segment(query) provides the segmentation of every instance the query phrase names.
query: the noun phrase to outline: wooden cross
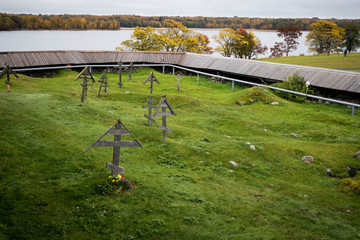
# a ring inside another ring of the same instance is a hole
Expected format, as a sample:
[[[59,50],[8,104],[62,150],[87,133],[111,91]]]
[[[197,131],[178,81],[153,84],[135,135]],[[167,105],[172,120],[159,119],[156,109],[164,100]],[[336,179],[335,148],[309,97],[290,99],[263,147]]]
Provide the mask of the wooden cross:
[[[144,114],[145,118],[149,119],[148,120],[148,125],[151,126],[151,125],[152,120],[155,124],[155,120],[152,117],[152,110],[153,108],[157,108],[157,106],[156,105],[152,105],[153,102],[155,102],[154,98],[153,100],[151,95],[150,97],[149,95],[149,99],[146,100],[146,102],[149,102],[149,106],[142,106],[142,108],[148,108],[148,115]]]
[[[133,70],[135,73],[136,71],[135,67],[132,61],[125,69],[125,71],[128,71],[129,76],[129,80],[133,79],[132,78],[131,74]]]
[[[177,86],[178,88],[178,92],[180,89],[180,80],[181,80],[183,79],[179,77],[182,75],[178,74],[177,76],[178,77],[174,79],[178,81]]]
[[[166,95],[164,95],[160,101],[154,114],[154,117],[161,116],[162,116],[162,122],[163,126],[157,125],[157,127],[163,130],[163,142],[166,142],[167,140],[167,136],[166,132],[172,132],[172,130],[166,127],[166,117],[172,115],[176,115],[170,104],[166,98]],[[166,112],[166,109],[169,108],[170,112]],[[160,108],[163,111],[161,112],[160,113]]]
[[[110,170],[112,170],[112,175],[123,174],[125,169],[119,166],[120,158],[120,147],[142,147],[147,153],[147,151],[136,138],[125,126],[119,118],[116,122],[101,135],[99,136],[97,140],[88,147],[85,151],[86,152],[93,147],[113,147],[113,163],[106,162],[106,167]],[[128,141],[121,140],[121,136],[125,135],[133,136],[134,140]],[[100,140],[106,135],[114,135],[114,141],[108,140]]]
[[[7,76],[6,80],[5,81],[5,82],[7,85],[8,92],[10,92],[12,84],[10,82],[10,74],[14,75],[17,78],[19,78],[17,74],[11,69],[13,68],[10,68],[8,64],[5,63],[5,67],[0,74],[0,77],[6,74]]]
[[[94,77],[93,76],[89,70],[90,69],[86,66],[80,73],[76,78],[75,81],[80,78],[84,80],[83,81],[81,85],[83,87],[82,92],[81,98],[81,102],[84,102],[85,100],[86,95],[87,97],[87,92],[88,86],[93,86],[93,84],[95,81]],[[91,79],[92,81],[92,85],[88,84],[88,79]]]
[[[158,81],[152,71],[151,73],[147,79],[145,80],[143,84],[148,83],[146,82],[150,81],[150,85],[149,90],[150,88],[150,94],[152,94],[153,88],[153,83],[154,81],[158,83],[159,84],[161,83]]]
[[[123,62],[121,61],[118,62],[119,67],[117,67],[119,70],[119,82],[118,83],[120,89],[123,85],[122,82],[122,74],[123,66],[122,68]]]
[[[101,83],[100,86],[98,94],[99,97],[100,95],[100,94],[102,86],[104,86],[104,91],[107,95],[109,92],[107,92],[107,87],[109,87],[108,83],[107,79],[108,81],[107,75],[106,77],[106,73],[108,70],[109,69],[105,69],[103,72],[103,73],[98,81],[99,82]]]

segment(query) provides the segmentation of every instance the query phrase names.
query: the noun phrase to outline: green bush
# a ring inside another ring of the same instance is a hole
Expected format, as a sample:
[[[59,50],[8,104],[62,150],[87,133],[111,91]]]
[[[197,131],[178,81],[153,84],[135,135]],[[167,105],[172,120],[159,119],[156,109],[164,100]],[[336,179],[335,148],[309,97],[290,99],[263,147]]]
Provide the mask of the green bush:
[[[309,86],[307,89],[305,79],[296,72],[292,75],[289,75],[287,80],[280,83],[277,83],[273,85],[276,87],[281,88],[297,92],[303,93],[314,94],[314,92]],[[302,96],[275,90],[275,94],[285,99],[296,102],[304,102],[306,101],[306,97]]]

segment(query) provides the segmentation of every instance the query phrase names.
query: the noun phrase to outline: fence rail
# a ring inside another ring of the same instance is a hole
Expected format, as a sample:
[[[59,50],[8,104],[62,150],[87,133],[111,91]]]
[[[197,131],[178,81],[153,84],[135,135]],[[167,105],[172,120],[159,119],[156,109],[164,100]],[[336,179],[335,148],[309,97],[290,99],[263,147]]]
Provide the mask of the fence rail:
[[[344,105],[352,107],[352,117],[355,113],[355,108],[360,108],[360,104],[353,103],[339,100],[312,95],[293,91],[275,87],[257,83],[247,81],[238,79],[231,78],[223,76],[208,73],[171,64],[134,64],[135,67],[163,67],[163,73],[165,73],[165,67],[173,67],[173,75],[175,75],[175,69],[179,69],[184,70],[188,72],[197,73],[197,80],[199,83],[199,75],[203,75],[206,76],[219,78],[228,81],[232,81],[232,90],[234,90],[234,84],[235,82],[253,86],[264,87],[274,90],[276,90],[302,96],[309,98],[321,100],[330,102]],[[14,69],[15,72],[33,71],[43,70],[60,69],[85,68],[86,66],[91,68],[108,67],[116,67],[119,65],[113,64],[109,64],[105,65],[84,65],[64,66],[60,66],[33,68],[28,68]],[[122,66],[128,66],[127,64]]]

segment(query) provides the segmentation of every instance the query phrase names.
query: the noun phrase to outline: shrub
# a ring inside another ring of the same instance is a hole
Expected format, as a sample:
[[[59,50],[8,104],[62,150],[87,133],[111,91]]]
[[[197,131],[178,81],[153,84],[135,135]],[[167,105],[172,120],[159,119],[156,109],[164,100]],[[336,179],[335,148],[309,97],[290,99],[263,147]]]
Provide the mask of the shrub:
[[[352,192],[359,194],[360,194],[360,180],[350,179],[352,178],[345,178],[347,179],[342,179],[340,184],[340,188],[341,188],[347,191]]]
[[[310,87],[307,88],[305,79],[296,72],[292,75],[290,77],[289,75],[287,80],[280,83],[277,83],[273,85],[276,86],[276,87],[302,93],[314,94],[314,91],[310,89]],[[296,102],[302,102],[306,101],[306,97],[289,93],[284,92],[275,90],[275,94],[285,99]]]

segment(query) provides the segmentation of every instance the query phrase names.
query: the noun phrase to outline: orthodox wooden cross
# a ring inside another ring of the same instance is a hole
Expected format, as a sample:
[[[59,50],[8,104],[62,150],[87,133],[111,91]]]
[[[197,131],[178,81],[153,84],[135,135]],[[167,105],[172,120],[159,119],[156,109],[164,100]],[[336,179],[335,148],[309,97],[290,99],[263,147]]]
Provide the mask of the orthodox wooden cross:
[[[182,80],[182,78],[180,78],[180,73],[179,75],[178,73],[177,78],[174,79],[178,81],[177,85],[178,89],[179,92],[180,88],[180,80]]]
[[[8,64],[5,63],[5,67],[0,74],[0,77],[6,74],[7,78],[6,78],[5,82],[7,85],[8,92],[10,92],[10,91],[12,84],[10,82],[10,74],[14,75],[17,78],[19,78],[17,74],[11,69],[13,68],[10,68]]]
[[[86,95],[87,97],[87,92],[88,86],[93,86],[93,83],[96,81],[89,70],[90,69],[86,66],[80,73],[76,78],[75,81],[80,78],[84,80],[83,81],[81,85],[83,87],[82,92],[81,98],[81,102],[84,102],[85,100]],[[88,84],[88,80],[91,79],[92,81],[92,85]]]
[[[152,105],[153,102],[155,102],[154,98],[153,100],[151,95],[150,97],[149,95],[149,99],[146,100],[146,102],[149,102],[149,106],[142,106],[142,108],[148,108],[148,115],[144,114],[145,118],[149,119],[148,120],[148,125],[151,126],[151,125],[152,120],[155,124],[155,120],[152,117],[152,110],[153,108],[157,108],[157,106],[156,105]]]
[[[105,94],[107,94],[110,92],[107,92],[107,87],[109,87],[108,83],[107,79],[108,80],[107,76],[106,75],[106,71],[107,73],[108,69],[105,69],[103,72],[103,73],[98,81],[99,82],[101,83],[100,86],[98,94],[99,97],[100,95],[100,93],[103,86],[104,86],[104,90]]]
[[[144,84],[150,81],[150,85],[149,90],[150,88],[150,94],[152,94],[153,88],[153,83],[154,81],[158,83],[159,84],[161,83],[158,81],[152,71],[151,73],[148,77],[144,82],[143,84]]]
[[[119,67],[115,67],[119,69],[119,80],[118,84],[120,88],[123,86],[122,81],[122,74],[123,66],[122,68],[123,62],[121,61],[118,62]]]
[[[154,117],[161,116],[162,116],[162,122],[163,126],[157,125],[157,127],[163,130],[163,142],[165,142],[167,141],[167,137],[166,132],[172,132],[172,130],[166,127],[166,117],[172,115],[176,115],[170,104],[166,98],[166,95],[164,95],[160,101],[154,114]],[[169,108],[170,112],[166,112],[166,109]],[[162,112],[159,111],[162,110]]]
[[[101,135],[100,135],[98,139],[88,147],[85,151],[86,152],[93,147],[113,147],[113,163],[106,162],[106,167],[110,170],[112,170],[112,175],[123,174],[125,169],[119,166],[120,158],[120,147],[142,147],[147,153],[147,151],[136,138],[125,126],[119,118],[116,122]],[[135,140],[129,141],[121,140],[121,136],[125,135],[132,136]],[[108,140],[100,140],[107,135],[114,135],[114,141]]]
[[[131,74],[133,70],[135,73],[136,71],[135,67],[132,61],[125,69],[125,71],[128,71],[129,76],[129,80],[133,79],[132,78]]]

